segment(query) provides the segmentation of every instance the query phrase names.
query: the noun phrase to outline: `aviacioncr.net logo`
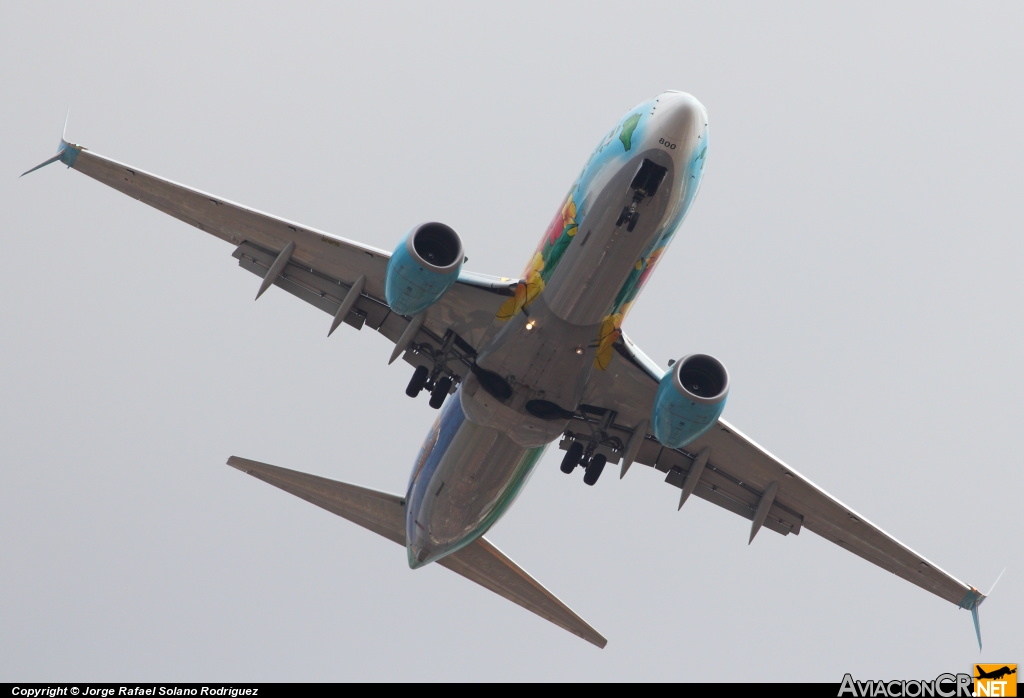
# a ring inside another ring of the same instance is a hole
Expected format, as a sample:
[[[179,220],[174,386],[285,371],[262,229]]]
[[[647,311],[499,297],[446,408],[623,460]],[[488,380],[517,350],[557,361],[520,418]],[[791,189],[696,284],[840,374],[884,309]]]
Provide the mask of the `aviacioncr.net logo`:
[[[970,674],[962,673],[956,674],[944,673],[932,680],[873,680],[857,681],[848,672],[843,678],[837,698],[969,698],[973,696],[973,678]]]
[[[975,683],[973,696],[986,698],[990,697],[1009,698],[1017,696],[1017,664],[974,664],[974,675]]]

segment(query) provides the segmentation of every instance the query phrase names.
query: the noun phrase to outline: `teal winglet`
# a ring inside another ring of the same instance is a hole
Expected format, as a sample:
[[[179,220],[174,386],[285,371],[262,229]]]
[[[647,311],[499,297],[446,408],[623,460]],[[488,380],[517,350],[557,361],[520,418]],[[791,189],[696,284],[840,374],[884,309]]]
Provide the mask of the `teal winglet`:
[[[1006,570],[1005,567],[995,581],[987,594],[982,594],[976,589],[972,587],[965,595],[961,602],[958,604],[960,608],[969,609],[971,612],[979,647],[979,652],[982,648],[982,642],[980,628],[979,608],[982,602],[991,595]]]
[[[981,603],[985,600],[986,596],[982,594],[972,586],[958,605],[961,608],[966,609],[971,611],[978,641],[980,651],[982,647],[982,643],[980,629],[979,613],[978,609]]]
[[[979,609],[981,601],[980,601],[970,609],[971,611],[980,651],[982,650],[982,642],[980,630]]]
[[[69,110],[65,122],[61,140],[59,145],[57,154],[25,172],[19,176],[22,177],[54,162],[60,161],[69,167],[73,166],[82,147],[71,143],[66,140],[66,131],[69,114]]]
[[[57,154],[25,172],[20,175],[22,177],[41,168],[54,162],[60,161],[69,167],[73,167],[78,154],[81,150],[81,146],[69,143],[61,139],[60,148]]]

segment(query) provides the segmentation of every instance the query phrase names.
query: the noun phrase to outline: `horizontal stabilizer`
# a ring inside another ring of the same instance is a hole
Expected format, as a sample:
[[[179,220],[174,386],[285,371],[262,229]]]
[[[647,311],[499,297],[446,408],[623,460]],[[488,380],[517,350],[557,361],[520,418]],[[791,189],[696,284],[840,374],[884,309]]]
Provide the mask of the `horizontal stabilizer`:
[[[484,537],[480,537],[471,544],[437,561],[441,565],[519,605],[577,636],[601,648],[605,647],[607,640],[529,574],[506,556]]]
[[[405,546],[405,501],[401,497],[255,461],[232,456],[227,464],[400,544]],[[561,601],[482,536],[469,545],[439,560],[438,564],[498,594],[594,645],[604,648],[607,641]]]
[[[401,497],[255,461],[233,456],[227,460],[227,464],[324,509],[353,522],[401,545],[405,545],[404,501]]]

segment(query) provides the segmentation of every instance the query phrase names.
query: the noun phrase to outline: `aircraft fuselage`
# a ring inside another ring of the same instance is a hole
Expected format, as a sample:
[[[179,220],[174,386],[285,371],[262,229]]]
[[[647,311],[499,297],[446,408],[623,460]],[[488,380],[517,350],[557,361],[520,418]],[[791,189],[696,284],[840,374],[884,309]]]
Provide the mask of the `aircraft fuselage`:
[[[496,317],[500,327],[477,355],[477,368],[448,400],[420,450],[410,480],[406,500],[406,533],[409,565],[416,568],[458,550],[486,532],[515,499],[547,446],[564,432],[592,372],[607,368],[621,323],[688,210],[699,188],[707,152],[707,118],[705,108],[689,94],[669,91],[632,109],[611,129],[588,160],[526,268],[515,292]]]

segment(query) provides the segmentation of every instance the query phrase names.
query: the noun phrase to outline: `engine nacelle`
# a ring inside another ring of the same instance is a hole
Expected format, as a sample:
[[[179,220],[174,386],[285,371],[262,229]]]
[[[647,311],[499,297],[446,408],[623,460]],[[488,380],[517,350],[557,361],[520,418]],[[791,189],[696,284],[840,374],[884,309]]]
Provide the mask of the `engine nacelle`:
[[[452,228],[441,223],[429,222],[413,228],[403,237],[391,256],[386,272],[385,291],[386,300],[393,311],[406,316],[416,315],[438,301],[456,281],[464,259],[463,247],[460,238]]]
[[[729,389],[728,373],[723,364],[709,355],[692,354],[675,363],[661,379],[655,398],[652,416],[653,433],[659,442],[669,448],[679,448],[693,441],[713,426],[724,409]]]

